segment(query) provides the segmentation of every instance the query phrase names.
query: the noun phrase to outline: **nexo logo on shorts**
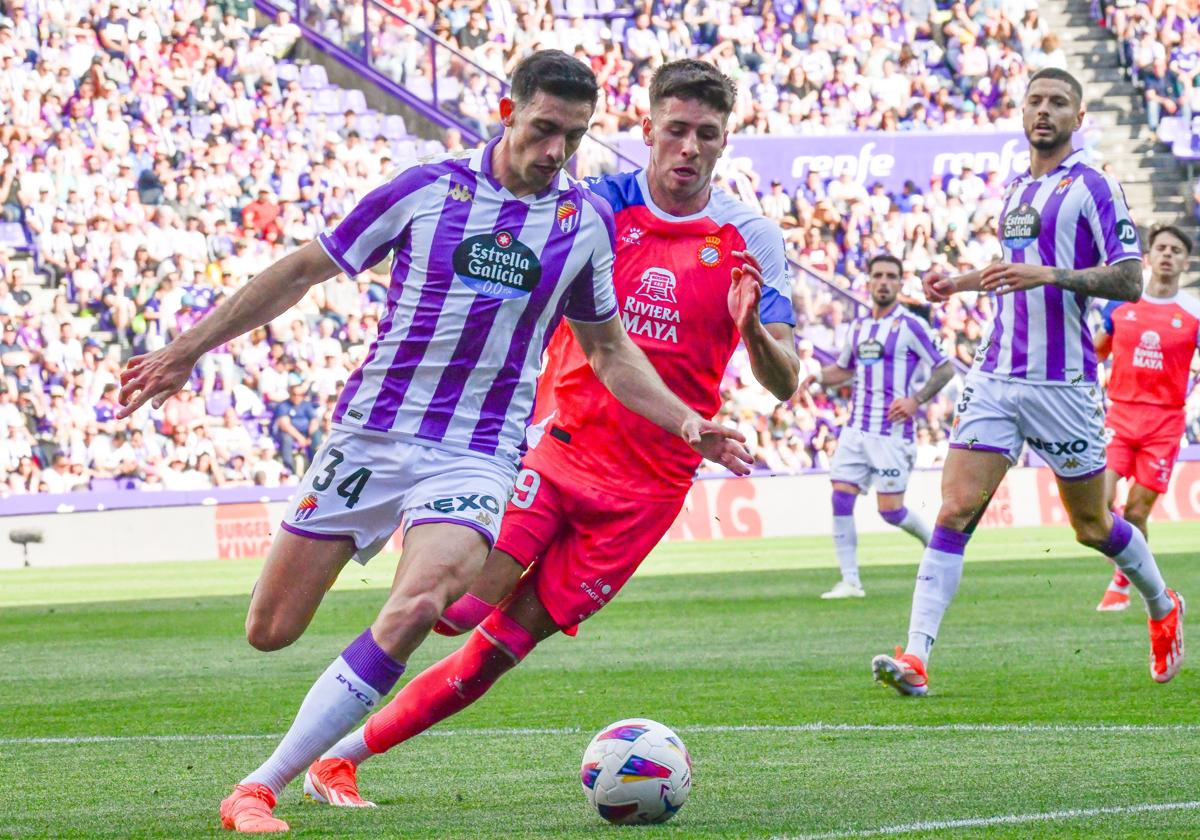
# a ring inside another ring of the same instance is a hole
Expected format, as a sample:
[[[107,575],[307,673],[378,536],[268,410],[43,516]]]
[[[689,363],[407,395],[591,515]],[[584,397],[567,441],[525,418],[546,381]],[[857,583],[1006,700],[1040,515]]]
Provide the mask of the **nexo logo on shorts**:
[[[442,513],[448,513],[472,510],[483,510],[495,514],[500,514],[500,507],[498,501],[490,495],[468,494],[439,499],[425,504],[426,508]]]
[[[465,284],[478,293],[495,298],[510,299],[529,294],[540,282],[542,267],[538,258],[531,249],[507,231],[471,236],[458,245],[453,254],[453,271]]]
[[[1025,438],[1029,445],[1035,449],[1051,455],[1057,455],[1080,454],[1087,450],[1089,446],[1088,442],[1082,439],[1062,442],[1050,442],[1035,438]]]

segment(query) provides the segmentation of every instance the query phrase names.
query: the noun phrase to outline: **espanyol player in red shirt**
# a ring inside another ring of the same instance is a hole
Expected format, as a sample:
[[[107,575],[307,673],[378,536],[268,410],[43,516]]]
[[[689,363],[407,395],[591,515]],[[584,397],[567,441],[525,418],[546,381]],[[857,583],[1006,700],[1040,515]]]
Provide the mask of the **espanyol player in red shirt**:
[[[1111,352],[1112,368],[1107,392],[1110,402],[1105,424],[1108,435],[1106,475],[1109,505],[1113,504],[1119,479],[1132,479],[1123,516],[1148,537],[1147,520],[1156,500],[1167,488],[1185,428],[1184,406],[1188,391],[1191,364],[1200,340],[1200,301],[1180,291],[1180,279],[1192,250],[1192,241],[1177,226],[1157,226],[1149,233],[1150,280],[1139,302],[1114,301],[1105,306],[1103,331],[1096,336],[1097,355],[1102,359]],[[1130,580],[1117,568],[1097,610],[1118,611],[1128,608]]]
[[[560,330],[549,348],[550,364],[539,385],[538,417],[545,420],[545,435],[526,457],[495,548],[470,593],[447,609],[437,629],[449,635],[473,630],[463,647],[409,682],[394,699],[310,767],[306,789],[316,800],[338,805],[362,805],[356,782],[357,766],[470,705],[545,638],[572,629],[611,600],[669,528],[683,504],[699,458],[617,403],[588,367],[578,342]],[[793,313],[781,232],[773,223],[710,184],[712,172],[726,142],[726,125],[736,97],[732,82],[709,64],[686,59],[661,66],[651,84],[652,115],[643,123],[645,141],[652,149],[647,170],[598,179],[591,187],[614,207],[617,247],[614,283],[624,326],[671,389],[701,416],[713,416],[720,406],[719,382],[739,339],[746,344],[755,376],[781,402],[797,389],[799,362],[793,348]]]
[[[273,754],[237,784],[219,808],[223,827],[245,833],[283,832],[290,826],[272,813],[281,791],[386,698],[445,607],[462,594],[487,561],[517,472],[544,348],[563,318],[569,321],[596,372],[629,406],[679,434],[701,453],[742,474],[749,458],[734,431],[700,417],[669,390],[621,325],[611,275],[616,246],[611,206],[561,171],[587,132],[599,90],[591,68],[558,50],[542,50],[525,57],[514,70],[510,97],[499,102],[504,132],[479,150],[414,162],[362,198],[338,225],[263,271],[214,312],[161,351],[132,359],[122,375],[122,417],[152,399],[156,407],[184,384],[203,353],[283,313],[315,285],[342,271],[352,276],[392,256],[387,314],[363,364],[346,382],[333,416],[334,427],[294,495],[253,593],[246,625],[249,642],[261,651],[282,648],[301,636],[328,590],[351,557],[366,564],[403,522],[405,555],[379,616],[319,675]]]

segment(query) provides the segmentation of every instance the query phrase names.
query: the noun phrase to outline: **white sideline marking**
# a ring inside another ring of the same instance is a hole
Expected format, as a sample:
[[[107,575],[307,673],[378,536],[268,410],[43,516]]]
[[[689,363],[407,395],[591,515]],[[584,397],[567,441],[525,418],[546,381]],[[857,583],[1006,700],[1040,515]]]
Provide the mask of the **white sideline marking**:
[[[1162,812],[1200,809],[1200,800],[1186,802],[1158,803],[1066,810],[1028,814],[1020,814],[938,821],[926,821],[871,829],[855,830],[793,836],[789,837],[775,836],[771,840],[842,840],[911,833],[1025,824],[1029,823],[1080,819],[1110,815],[1127,815],[1152,812]]]
[[[973,724],[969,723],[920,725],[912,724],[839,724],[815,722],[795,725],[698,725],[677,727],[681,733],[727,733],[750,732],[781,733],[897,733],[904,734],[927,733],[1010,733],[1014,734],[1137,733],[1165,732],[1200,733],[1200,724]],[[245,741],[279,739],[283,733],[242,734],[234,733],[154,734],[119,736],[39,737],[0,738],[0,746],[140,742],[170,742]],[[434,729],[422,734],[437,737],[537,736],[583,734],[581,727],[559,727],[555,728],[496,728]]]

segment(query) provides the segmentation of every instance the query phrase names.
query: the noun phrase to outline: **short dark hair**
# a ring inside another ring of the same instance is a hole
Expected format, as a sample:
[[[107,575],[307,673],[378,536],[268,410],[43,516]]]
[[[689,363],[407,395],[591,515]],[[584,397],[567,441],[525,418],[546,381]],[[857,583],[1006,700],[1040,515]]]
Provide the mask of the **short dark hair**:
[[[652,108],[664,99],[675,98],[686,101],[698,101],[727,117],[732,111],[736,102],[736,89],[731,79],[711,64],[695,59],[682,59],[663,64],[653,74],[650,87],[650,99]]]
[[[1083,91],[1082,86],[1078,80],[1070,73],[1065,70],[1054,67],[1047,67],[1040,70],[1031,76],[1029,80],[1029,85],[1040,79],[1047,79],[1065,82],[1069,86],[1076,98],[1077,103],[1082,104],[1083,100]]]
[[[525,103],[533,99],[537,92],[541,91],[562,99],[596,104],[599,88],[594,72],[580,60],[560,50],[549,49],[534,52],[521,61],[514,70],[511,81],[510,96],[516,103]]]
[[[1193,243],[1190,237],[1180,228],[1175,225],[1167,224],[1159,224],[1153,226],[1149,232],[1147,240],[1147,247],[1151,249],[1157,237],[1163,234],[1169,234],[1180,240],[1189,256],[1193,250]]]
[[[899,274],[903,275],[903,265],[901,260],[892,254],[882,253],[871,257],[867,264],[867,272],[869,276],[875,264],[881,262],[891,263],[895,266]]]

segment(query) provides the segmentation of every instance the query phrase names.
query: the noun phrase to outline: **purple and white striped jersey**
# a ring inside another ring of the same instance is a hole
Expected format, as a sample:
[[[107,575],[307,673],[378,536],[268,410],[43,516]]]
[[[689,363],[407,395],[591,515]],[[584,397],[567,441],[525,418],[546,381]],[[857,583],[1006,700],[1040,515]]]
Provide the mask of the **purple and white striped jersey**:
[[[524,447],[524,430],[532,413],[536,380],[546,343],[562,317],[596,323],[616,316],[616,303],[612,280],[616,231],[610,205],[564,173],[543,193],[518,198],[504,188],[491,172],[491,153],[498,139],[467,155],[443,155],[405,169],[363,198],[336,228],[321,233],[318,240],[329,255],[351,277],[393,254],[390,287],[378,335],[361,366],[350,376],[333,413],[333,426],[353,430],[368,430],[452,450],[493,455],[516,461]]]
[[[871,434],[894,437],[902,434],[905,440],[912,441],[914,436],[913,420],[896,425],[886,417],[888,408],[896,398],[910,396],[911,382],[922,363],[932,368],[948,362],[927,324],[897,303],[883,318],[861,317],[853,321],[836,364],[841,368],[855,371],[853,407],[848,426]]]
[[[1118,182],[1083,161],[1083,151],[1075,151],[1054,170],[1036,179],[1027,172],[1008,186],[999,232],[1006,262],[1054,266],[1079,270],[1141,257],[1138,235]],[[1048,285],[996,297],[996,311],[975,356],[974,370],[996,378],[1046,384],[1092,384],[1096,382],[1096,356],[1085,318],[1089,297]]]

